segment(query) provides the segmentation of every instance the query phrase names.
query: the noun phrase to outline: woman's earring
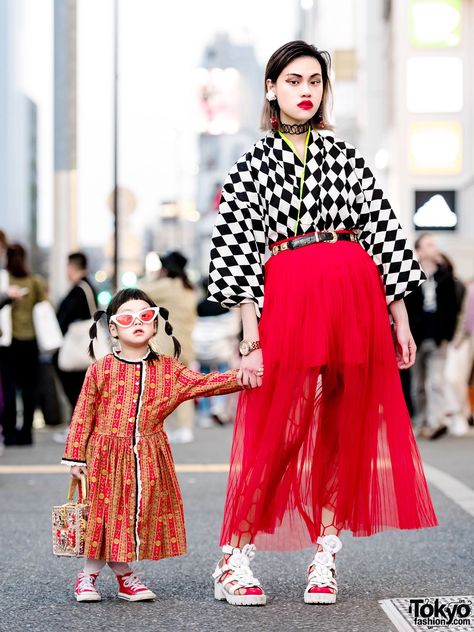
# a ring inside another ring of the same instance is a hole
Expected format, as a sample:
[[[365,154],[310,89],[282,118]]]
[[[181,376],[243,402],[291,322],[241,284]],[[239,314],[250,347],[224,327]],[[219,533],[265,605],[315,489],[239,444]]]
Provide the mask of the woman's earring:
[[[266,99],[270,102],[276,100],[276,95],[272,89],[271,89],[267,91],[266,95]]]
[[[321,110],[318,113],[317,120],[317,124],[318,128],[323,129],[325,128],[325,123]]]
[[[278,128],[278,119],[275,113],[270,116],[270,123],[273,130],[277,130]]]

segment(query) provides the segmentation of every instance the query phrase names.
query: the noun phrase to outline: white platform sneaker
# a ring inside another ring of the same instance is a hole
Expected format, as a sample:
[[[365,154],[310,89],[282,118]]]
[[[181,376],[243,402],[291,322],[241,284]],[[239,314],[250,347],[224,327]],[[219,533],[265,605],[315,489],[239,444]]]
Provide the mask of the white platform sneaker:
[[[241,549],[226,545],[222,549],[225,557],[222,566],[218,564],[213,574],[214,582],[214,595],[217,600],[225,600],[230,604],[240,606],[261,606],[266,604],[266,596],[262,588],[258,579],[254,577],[249,563],[254,559],[256,548],[254,544],[247,544]],[[241,589],[245,590],[245,594],[237,594]]]
[[[340,551],[342,547],[342,541],[335,535],[328,535],[318,538],[317,543],[321,545],[322,551],[317,552],[308,568],[308,583],[304,595],[304,602],[312,604],[332,604],[336,602],[337,588],[335,558],[336,553]]]

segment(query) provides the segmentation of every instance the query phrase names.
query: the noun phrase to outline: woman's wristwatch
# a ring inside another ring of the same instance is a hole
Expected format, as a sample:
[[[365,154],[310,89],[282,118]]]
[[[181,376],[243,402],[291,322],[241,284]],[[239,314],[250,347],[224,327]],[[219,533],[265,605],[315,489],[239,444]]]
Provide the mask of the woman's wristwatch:
[[[246,356],[248,355],[253,351],[261,348],[260,341],[251,341],[243,340],[240,342],[239,349],[242,356]]]

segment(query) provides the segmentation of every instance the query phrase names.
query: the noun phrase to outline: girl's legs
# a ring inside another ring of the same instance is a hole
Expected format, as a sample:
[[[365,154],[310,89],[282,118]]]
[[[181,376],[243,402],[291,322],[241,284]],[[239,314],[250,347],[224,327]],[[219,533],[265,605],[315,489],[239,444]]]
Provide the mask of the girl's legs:
[[[75,597],[78,602],[92,602],[101,601],[101,596],[95,587],[95,583],[99,573],[105,565],[106,561],[86,558],[85,561],[83,570],[77,576],[75,588]]]
[[[120,576],[133,571],[127,563],[119,562],[108,562],[108,566],[111,568],[115,575]]]
[[[83,572],[88,575],[98,574],[107,563],[103,560],[92,559],[86,558],[85,560]]]

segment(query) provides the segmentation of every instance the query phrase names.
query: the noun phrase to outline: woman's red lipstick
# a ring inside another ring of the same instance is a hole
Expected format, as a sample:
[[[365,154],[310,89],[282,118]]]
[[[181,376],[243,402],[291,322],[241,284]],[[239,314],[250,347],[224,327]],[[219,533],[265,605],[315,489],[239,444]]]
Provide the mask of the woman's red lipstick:
[[[313,104],[312,101],[307,100],[300,102],[298,105],[299,108],[303,109],[308,110],[313,108]]]

